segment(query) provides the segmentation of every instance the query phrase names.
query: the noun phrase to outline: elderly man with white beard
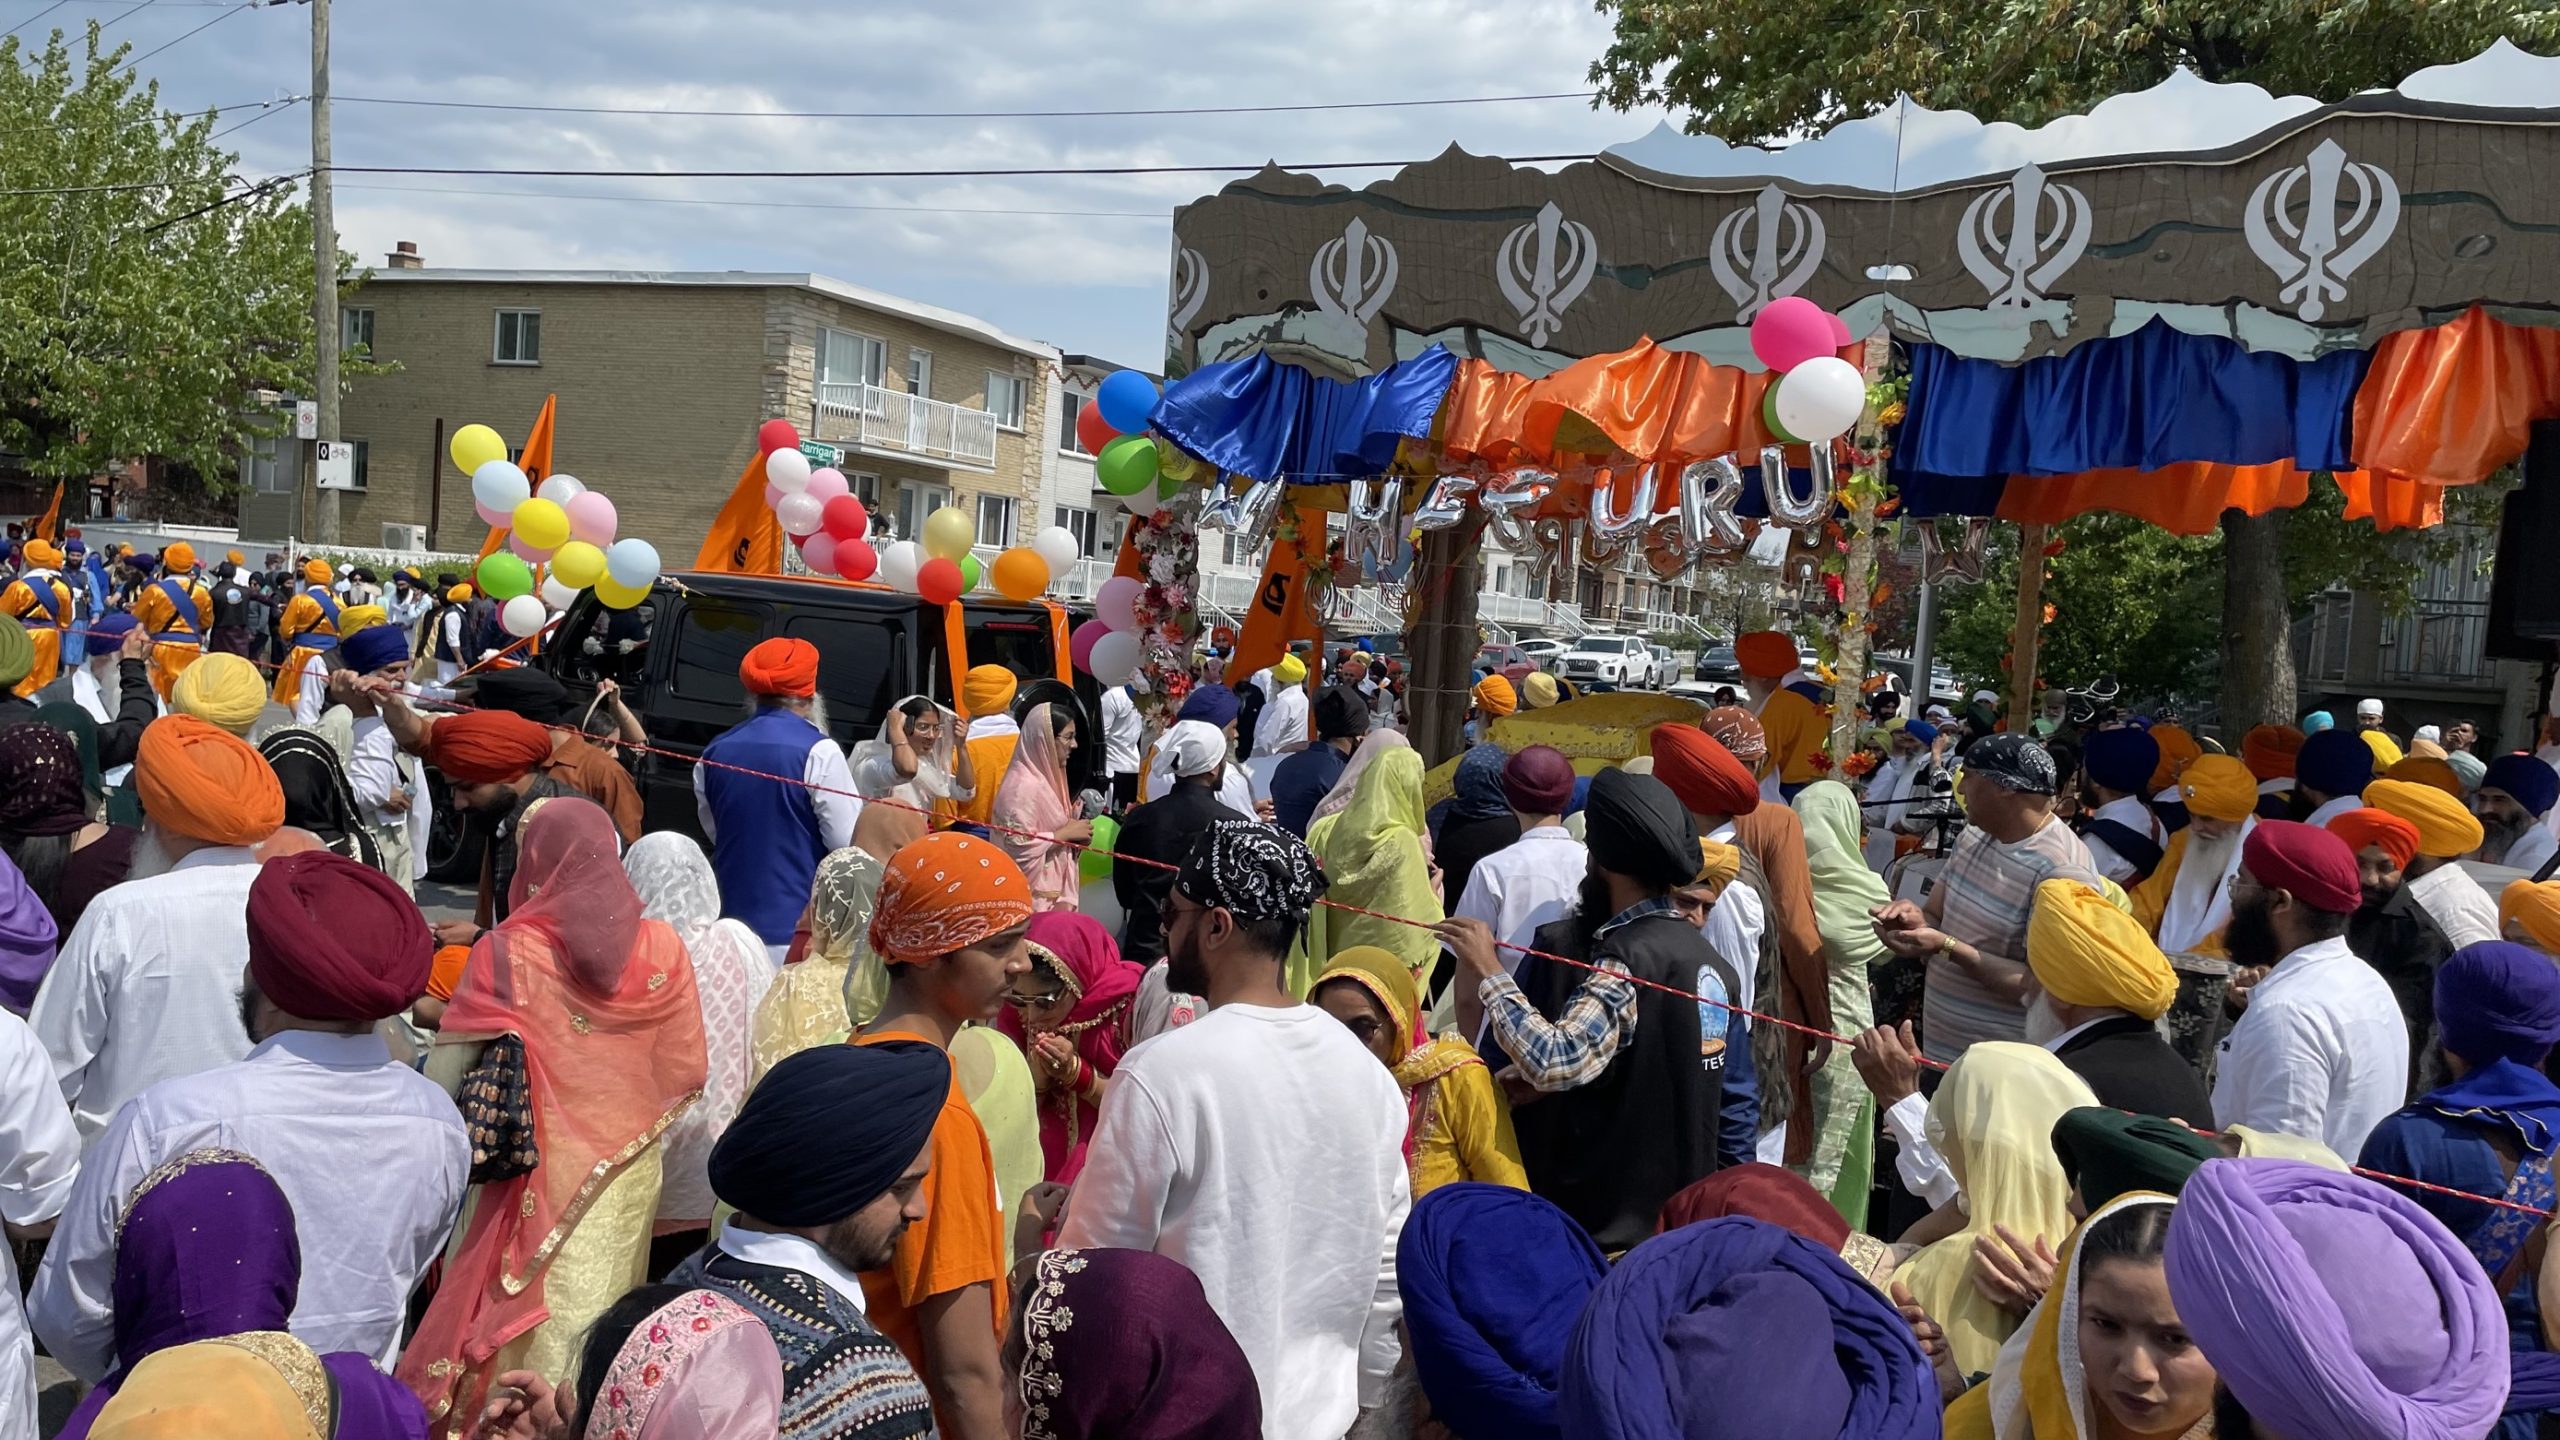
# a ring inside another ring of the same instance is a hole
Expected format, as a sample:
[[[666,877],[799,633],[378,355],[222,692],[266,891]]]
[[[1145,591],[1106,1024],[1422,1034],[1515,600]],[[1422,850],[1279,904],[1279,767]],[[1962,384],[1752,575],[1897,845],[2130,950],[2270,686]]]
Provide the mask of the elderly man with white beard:
[[[2242,761],[2232,756],[2207,754],[2189,763],[2180,776],[2178,788],[2191,822],[2171,837],[2158,867],[2132,894],[2134,912],[2166,953],[2221,955],[2231,911],[2230,888],[2246,839],[2256,824],[2257,780]]]

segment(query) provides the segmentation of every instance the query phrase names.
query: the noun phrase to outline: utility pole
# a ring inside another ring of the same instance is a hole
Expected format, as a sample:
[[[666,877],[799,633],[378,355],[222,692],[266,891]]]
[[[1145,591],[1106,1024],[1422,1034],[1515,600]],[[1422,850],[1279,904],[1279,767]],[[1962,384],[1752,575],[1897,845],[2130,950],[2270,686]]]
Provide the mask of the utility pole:
[[[338,253],[332,202],[329,0],[311,0],[312,75],[310,96],[312,129],[309,204],[312,219],[315,271],[313,310],[315,329],[315,380],[319,441],[336,442],[340,437],[340,315],[336,277]],[[335,489],[317,489],[317,529],[320,544],[340,543],[340,492]],[[314,459],[314,482],[319,479]]]

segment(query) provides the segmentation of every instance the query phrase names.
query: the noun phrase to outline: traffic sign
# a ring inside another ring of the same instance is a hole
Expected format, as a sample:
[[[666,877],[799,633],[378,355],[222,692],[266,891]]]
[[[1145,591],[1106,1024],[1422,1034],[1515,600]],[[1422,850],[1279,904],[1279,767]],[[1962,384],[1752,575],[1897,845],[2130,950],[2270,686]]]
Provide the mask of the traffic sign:
[[[839,447],[821,442],[805,440],[798,447],[813,467],[822,468],[840,465],[845,452]]]
[[[323,440],[315,442],[315,484],[319,489],[350,490],[355,489],[355,459],[357,446],[355,442]]]

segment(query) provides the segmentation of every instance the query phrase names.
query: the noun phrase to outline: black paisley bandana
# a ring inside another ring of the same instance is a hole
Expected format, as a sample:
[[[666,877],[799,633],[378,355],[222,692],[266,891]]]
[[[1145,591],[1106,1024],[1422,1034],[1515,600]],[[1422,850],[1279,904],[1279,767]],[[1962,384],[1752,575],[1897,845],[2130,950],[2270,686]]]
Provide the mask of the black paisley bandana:
[[[1226,820],[1216,822],[1195,845],[1177,873],[1175,886],[1186,898],[1207,907],[1224,908],[1243,921],[1304,917],[1328,883],[1310,849],[1294,835],[1275,826],[1253,821]]]
[[[2046,746],[2030,738],[2009,734],[1996,734],[1980,740],[1963,753],[1962,762],[1965,772],[1983,777],[2011,791],[2047,796],[2057,793],[2058,769]]]

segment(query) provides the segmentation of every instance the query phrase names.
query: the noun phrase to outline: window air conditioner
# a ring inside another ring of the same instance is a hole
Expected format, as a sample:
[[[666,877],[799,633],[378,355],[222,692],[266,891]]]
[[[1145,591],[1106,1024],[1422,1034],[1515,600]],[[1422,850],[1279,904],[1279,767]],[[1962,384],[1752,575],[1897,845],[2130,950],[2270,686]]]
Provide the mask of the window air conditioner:
[[[426,526],[419,524],[384,523],[381,528],[383,549],[417,551],[426,549]]]

